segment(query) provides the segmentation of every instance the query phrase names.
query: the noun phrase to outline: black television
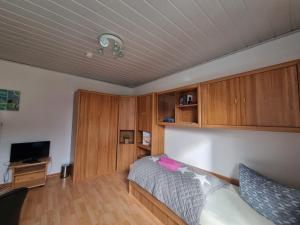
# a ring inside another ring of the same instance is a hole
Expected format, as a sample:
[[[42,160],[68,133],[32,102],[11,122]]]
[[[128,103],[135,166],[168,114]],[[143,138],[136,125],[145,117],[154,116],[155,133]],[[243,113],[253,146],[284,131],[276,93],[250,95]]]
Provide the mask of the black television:
[[[50,141],[40,141],[40,142],[20,143],[15,143],[11,145],[10,163],[11,162],[16,162],[31,163],[38,162],[40,158],[49,157],[50,143]]]

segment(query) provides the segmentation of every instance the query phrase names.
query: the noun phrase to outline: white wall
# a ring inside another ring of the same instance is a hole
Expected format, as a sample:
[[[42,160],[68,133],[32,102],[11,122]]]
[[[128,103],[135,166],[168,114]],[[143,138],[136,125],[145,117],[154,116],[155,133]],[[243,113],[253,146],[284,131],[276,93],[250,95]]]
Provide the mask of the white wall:
[[[165,131],[165,149],[166,153],[178,160],[227,176],[237,177],[239,162],[244,162],[258,171],[284,183],[300,187],[300,178],[299,174],[300,168],[300,134],[290,133],[257,132],[253,131],[238,131],[215,129],[195,129],[167,128]],[[134,89],[134,94],[142,94],[155,91],[159,91],[186,85],[247,71],[295,59],[300,59],[300,32],[298,32],[236,53],[189,69],[155,81],[145,84]]]
[[[53,159],[48,171],[50,174],[59,172],[61,164],[69,162],[72,124],[73,102],[74,92],[78,89],[84,89],[123,95],[131,95],[133,91],[129,88],[88,79],[81,78],[65,74],[0,60],[0,89],[21,90],[20,111],[13,112],[7,111],[0,111],[0,120],[3,124],[2,129],[0,126],[0,184],[2,181],[2,175],[6,168],[3,164],[9,161],[11,143],[18,142],[26,142],[44,140],[51,140],[51,147],[50,152]]]
[[[300,178],[299,174],[300,168],[300,134],[294,133],[290,133],[251,131],[221,130],[222,129],[195,129],[191,128],[187,129],[166,128],[165,135],[165,152],[171,157],[195,166],[230,177],[238,178],[238,164],[241,162],[274,179],[282,183],[294,186],[300,187]]]

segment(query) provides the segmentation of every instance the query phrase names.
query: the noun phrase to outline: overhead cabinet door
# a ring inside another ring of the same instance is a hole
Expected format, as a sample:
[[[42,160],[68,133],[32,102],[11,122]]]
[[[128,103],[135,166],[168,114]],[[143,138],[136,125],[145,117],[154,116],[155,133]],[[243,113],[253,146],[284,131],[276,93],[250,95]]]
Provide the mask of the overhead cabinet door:
[[[205,84],[201,87],[202,93],[203,103],[202,108],[203,106],[202,114],[203,112],[203,126],[226,125],[232,126],[233,125],[237,125],[239,121],[238,122],[239,92],[239,78],[231,79],[213,82],[214,83]]]
[[[240,78],[241,96],[241,100],[242,125],[249,126],[274,127],[300,127],[299,112],[299,84],[297,70],[297,65],[287,67],[269,71],[252,75],[246,76]]]

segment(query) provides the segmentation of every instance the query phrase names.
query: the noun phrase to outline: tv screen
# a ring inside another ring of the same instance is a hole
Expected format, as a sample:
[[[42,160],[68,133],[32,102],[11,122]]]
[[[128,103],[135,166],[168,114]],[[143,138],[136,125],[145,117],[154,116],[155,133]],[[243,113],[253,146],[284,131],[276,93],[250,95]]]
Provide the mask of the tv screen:
[[[49,157],[50,141],[43,141],[41,142],[19,143],[15,143],[11,145],[11,147],[10,162],[29,161],[36,161],[41,158],[48,157]]]

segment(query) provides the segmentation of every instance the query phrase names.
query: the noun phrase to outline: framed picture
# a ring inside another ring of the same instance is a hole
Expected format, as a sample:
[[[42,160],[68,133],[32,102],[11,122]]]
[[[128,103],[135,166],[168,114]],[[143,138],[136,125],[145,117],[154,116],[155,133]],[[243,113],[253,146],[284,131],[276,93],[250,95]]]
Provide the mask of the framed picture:
[[[150,146],[151,142],[151,134],[148,132],[143,131],[142,144],[145,145]]]
[[[15,111],[19,111],[20,95],[20,91],[10,90],[8,90],[0,89],[0,110]]]

